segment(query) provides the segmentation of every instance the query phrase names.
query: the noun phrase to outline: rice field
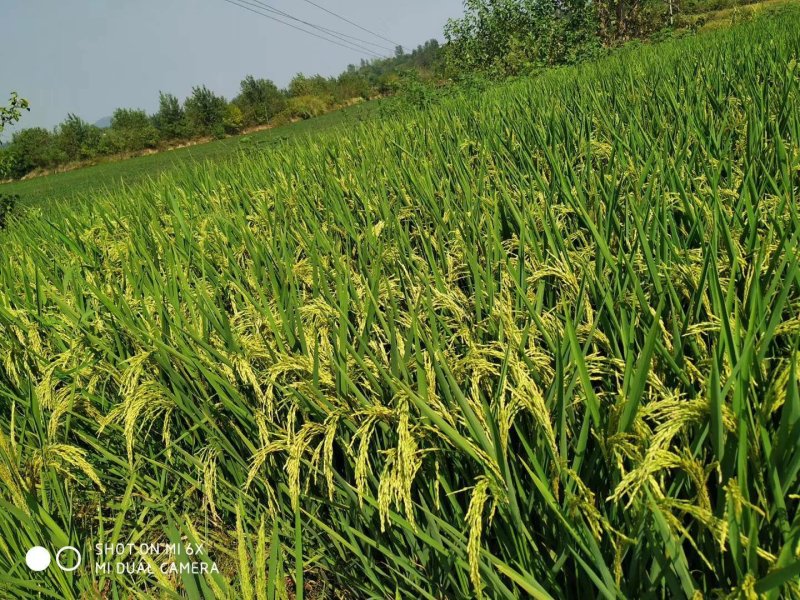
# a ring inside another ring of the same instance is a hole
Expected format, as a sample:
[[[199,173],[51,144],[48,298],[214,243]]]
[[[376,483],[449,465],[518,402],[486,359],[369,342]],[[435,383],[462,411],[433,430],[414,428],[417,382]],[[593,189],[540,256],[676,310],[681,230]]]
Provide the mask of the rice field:
[[[281,146],[245,159],[182,169],[139,187],[102,194],[76,206],[35,207],[0,236],[0,592],[3,598],[585,598],[800,598],[800,403],[797,356],[800,339],[800,66],[800,10],[790,9],[725,30],[622,51],[602,61],[444,99],[435,106]],[[77,570],[30,572],[23,557],[33,545],[79,548],[84,562]],[[135,561],[152,573],[103,572],[94,563]],[[193,564],[207,567],[163,572],[156,564]],[[202,544],[203,556],[188,556],[186,544]]]
[[[20,181],[0,183],[0,195],[18,195],[23,206],[51,207],[57,204],[74,204],[130,186],[144,183],[174,169],[188,169],[193,165],[208,162],[223,161],[260,152],[296,138],[304,139],[328,130],[352,127],[365,120],[370,120],[391,109],[392,101],[381,99],[340,109],[315,118],[255,132],[126,159],[108,157],[96,164],[62,172],[33,177]]]

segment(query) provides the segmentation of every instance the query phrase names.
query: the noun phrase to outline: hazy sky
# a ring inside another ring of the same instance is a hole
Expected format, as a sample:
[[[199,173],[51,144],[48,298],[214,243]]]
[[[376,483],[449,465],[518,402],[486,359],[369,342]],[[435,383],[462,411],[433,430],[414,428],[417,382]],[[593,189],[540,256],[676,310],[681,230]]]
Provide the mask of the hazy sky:
[[[91,123],[111,114],[116,107],[144,108],[150,113],[157,109],[159,89],[185,99],[194,85],[203,84],[231,99],[237,92],[240,80],[247,74],[272,79],[284,87],[295,73],[336,75],[369,54],[343,48],[315,38],[220,0],[0,0],[0,40],[3,48],[0,63],[0,103],[4,103],[12,90],[30,100],[32,109],[19,125],[53,127],[72,111]],[[462,14],[462,0],[313,0],[318,4],[394,41],[413,47],[431,38],[442,39],[442,29],[447,19]],[[240,0],[270,5],[309,22],[381,44],[386,43],[341,21],[302,0]]]

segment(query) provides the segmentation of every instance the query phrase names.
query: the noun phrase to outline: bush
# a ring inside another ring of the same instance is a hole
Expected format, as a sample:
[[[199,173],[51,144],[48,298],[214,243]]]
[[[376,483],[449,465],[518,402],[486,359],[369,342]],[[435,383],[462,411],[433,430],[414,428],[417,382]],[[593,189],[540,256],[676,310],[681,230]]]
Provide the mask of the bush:
[[[103,136],[102,132],[98,127],[89,124],[75,114],[69,114],[67,118],[59,127],[57,135],[57,145],[67,161],[83,160],[93,158],[99,153]]]
[[[67,160],[67,156],[61,148],[59,142],[59,138],[50,131],[43,128],[30,128],[15,133],[10,146],[7,150],[9,156],[8,163],[8,175],[15,178],[19,178],[34,170],[52,168]]]
[[[16,158],[9,148],[0,148],[0,180],[14,177]]]
[[[184,107],[190,134],[199,136],[206,135],[212,135],[216,137],[223,137],[225,132],[224,124],[227,113],[227,103],[224,97],[218,96],[204,86],[193,87],[192,95],[186,100]]]
[[[359,98],[368,99],[370,95],[371,87],[366,77],[362,74],[351,72],[346,72],[339,77],[336,83],[334,93],[336,100],[340,102],[348,101],[353,98]]]
[[[295,118],[307,119],[319,116],[325,113],[328,107],[328,103],[323,99],[316,96],[307,95],[290,99],[285,112],[288,117]]]
[[[491,80],[484,75],[478,72],[466,72],[453,79],[453,80],[463,91],[479,93],[488,89],[491,84]]]
[[[256,79],[252,76],[248,76],[241,82],[240,93],[233,102],[243,113],[243,122],[247,125],[259,125],[268,123],[274,117],[286,108],[286,97],[271,80]]]
[[[421,81],[416,71],[408,71],[402,75],[395,85],[396,93],[409,105],[416,108],[426,108],[433,104],[439,93],[435,87],[428,83]]]
[[[333,83],[320,75],[316,75],[312,77],[307,77],[301,73],[293,78],[288,87],[288,94],[292,97],[297,98],[305,96],[333,97]]]
[[[562,2],[555,0],[467,0],[464,18],[449,21],[444,32],[449,42],[446,52],[448,72],[455,77],[465,72],[478,71],[493,77],[505,77],[529,73],[547,66],[572,63],[593,53],[600,45],[595,6],[576,0]]]
[[[182,139],[188,136],[188,127],[185,112],[181,106],[178,98],[173,95],[160,92],[159,111],[153,116],[152,121],[161,139],[168,140]]]
[[[107,132],[104,146],[113,152],[133,152],[156,147],[158,143],[159,133],[143,110],[129,109],[117,109],[112,116],[111,129]]]
[[[279,127],[287,124],[291,122],[293,118],[289,113],[288,108],[277,115],[269,122],[272,127]]]
[[[244,126],[244,115],[241,109],[236,105],[231,103],[226,108],[225,116],[223,124],[225,133],[231,135],[241,132]]]

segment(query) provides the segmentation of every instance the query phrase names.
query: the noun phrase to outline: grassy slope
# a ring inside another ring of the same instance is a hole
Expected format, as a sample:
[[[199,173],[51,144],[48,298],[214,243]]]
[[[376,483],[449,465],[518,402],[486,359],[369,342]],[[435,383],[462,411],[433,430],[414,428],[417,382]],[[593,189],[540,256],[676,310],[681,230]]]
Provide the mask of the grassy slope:
[[[131,186],[170,170],[179,169],[184,166],[208,160],[215,161],[231,159],[239,154],[257,152],[297,137],[316,134],[334,127],[350,127],[375,115],[383,101],[378,100],[342,109],[313,119],[254,133],[130,159],[106,162],[93,166],[1,185],[0,193],[18,194],[25,206],[48,205],[60,201],[70,201],[76,197],[116,188],[123,184]]]
[[[700,1],[693,11],[678,16],[676,24],[680,27],[694,27],[701,31],[709,31],[715,29],[727,27],[756,17],[762,14],[781,9],[785,5],[792,3],[796,0],[766,0],[745,3],[740,0],[712,0],[708,2]]]
[[[154,184],[114,193],[13,226],[0,240],[0,597],[29,598],[41,589],[59,597],[90,597],[94,587],[126,596],[131,580],[79,572],[71,579],[53,571],[33,577],[22,564],[23,550],[36,541],[85,545],[134,531],[145,541],[201,537],[224,568],[221,576],[152,582],[149,598],[166,589],[207,589],[206,597],[262,598],[255,593],[295,572],[348,589],[357,597],[469,598],[483,585],[490,598],[675,598],[763,592],[777,598],[781,584],[797,582],[800,533],[800,402],[796,353],[800,340],[800,214],[800,68],[800,15],[796,11],[729,30],[626,51],[605,60],[445,101],[435,108],[287,144],[244,160],[177,170]]]

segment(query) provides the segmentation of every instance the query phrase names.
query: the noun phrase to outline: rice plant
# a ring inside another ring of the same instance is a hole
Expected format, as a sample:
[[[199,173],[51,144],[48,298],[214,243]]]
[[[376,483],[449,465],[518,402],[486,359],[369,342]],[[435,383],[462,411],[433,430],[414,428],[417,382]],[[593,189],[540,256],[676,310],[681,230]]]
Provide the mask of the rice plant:
[[[723,31],[619,52],[604,60],[441,100],[435,105],[218,164],[183,169],[138,187],[16,216],[0,239],[0,593],[5,598],[519,598],[800,598],[800,402],[797,357],[800,340],[800,66],[800,11],[789,10]],[[93,570],[94,544],[122,541],[202,542],[220,572],[135,577]],[[83,548],[88,565],[73,572],[27,570],[24,550],[37,543]]]

